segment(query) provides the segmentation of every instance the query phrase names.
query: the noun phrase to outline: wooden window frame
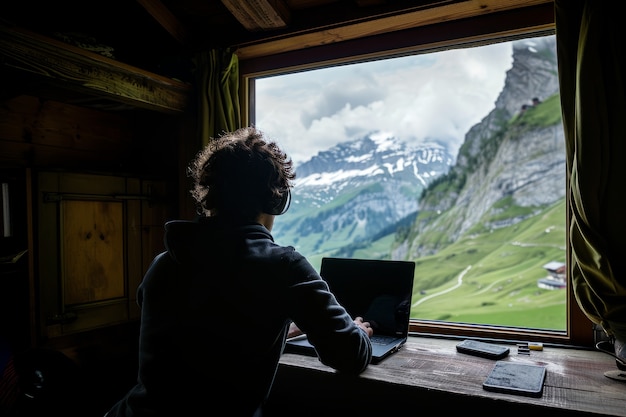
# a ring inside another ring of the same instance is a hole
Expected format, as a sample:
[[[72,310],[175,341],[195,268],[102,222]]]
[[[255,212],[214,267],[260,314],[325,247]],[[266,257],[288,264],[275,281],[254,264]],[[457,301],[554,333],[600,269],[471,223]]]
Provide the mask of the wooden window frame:
[[[242,116],[245,124],[255,124],[255,78],[290,73],[351,63],[355,63],[420,53],[430,53],[443,50],[476,46],[497,42],[555,34],[553,7],[549,4],[523,11],[493,14],[385,33],[380,35],[280,53],[257,56],[253,58],[240,60]],[[490,340],[531,341],[571,346],[592,347],[599,329],[583,313],[575,299],[568,270],[567,303],[567,322],[565,331],[552,331],[513,327],[479,325],[411,319],[410,332],[414,334],[442,337],[470,337]],[[565,258],[570,259],[571,247],[568,243]],[[566,223],[569,224],[570,212],[568,204]],[[569,230],[566,236],[569,243]]]

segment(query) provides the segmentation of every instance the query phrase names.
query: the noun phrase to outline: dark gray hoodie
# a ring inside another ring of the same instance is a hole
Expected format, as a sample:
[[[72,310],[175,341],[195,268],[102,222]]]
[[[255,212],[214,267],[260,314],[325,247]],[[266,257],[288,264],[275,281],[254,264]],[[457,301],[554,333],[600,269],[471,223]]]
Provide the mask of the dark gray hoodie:
[[[294,321],[316,347],[320,360],[325,364],[343,373],[360,374],[371,361],[371,344],[366,333],[358,328],[343,307],[339,305],[318,273],[306,259],[292,247],[276,245],[269,231],[258,223],[239,225],[224,224],[217,218],[204,218],[197,221],[173,221],[166,224],[165,246],[167,250],[155,258],[138,289],[138,302],[141,308],[138,382],[113,408],[106,417],[131,416],[188,416],[213,414],[219,410],[228,410],[228,416],[259,416],[272,386],[290,322]],[[255,344],[237,343],[241,335]]]

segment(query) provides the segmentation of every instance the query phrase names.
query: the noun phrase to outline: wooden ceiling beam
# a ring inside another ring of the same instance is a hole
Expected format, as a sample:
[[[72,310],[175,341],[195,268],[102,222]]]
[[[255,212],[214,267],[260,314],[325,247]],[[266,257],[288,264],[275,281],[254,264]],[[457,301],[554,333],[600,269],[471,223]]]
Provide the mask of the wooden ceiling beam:
[[[189,85],[181,82],[130,66],[90,51],[18,28],[0,25],[0,69],[17,71],[58,87],[90,96],[164,113],[179,114],[186,111],[191,93]]]
[[[161,1],[157,0],[137,0],[138,3],[172,36],[180,43],[183,45],[188,45],[191,40],[191,35],[184,25],[179,21]]]
[[[224,5],[247,30],[253,32],[281,29],[288,26],[290,19],[290,14],[288,6],[281,0],[221,0]]]

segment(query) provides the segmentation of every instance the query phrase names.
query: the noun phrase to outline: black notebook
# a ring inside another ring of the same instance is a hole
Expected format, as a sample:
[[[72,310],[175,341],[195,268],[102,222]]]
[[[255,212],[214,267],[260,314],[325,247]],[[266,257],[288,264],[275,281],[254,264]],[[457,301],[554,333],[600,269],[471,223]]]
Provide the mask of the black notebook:
[[[372,339],[373,354],[372,363],[377,363],[399,349],[407,341],[415,267],[415,263],[410,261],[375,260],[350,258],[336,258],[324,257],[321,264],[320,274],[326,282],[340,304],[344,306],[352,318],[360,316],[371,323],[374,333]],[[286,347],[287,352],[317,355],[305,335],[288,340]]]

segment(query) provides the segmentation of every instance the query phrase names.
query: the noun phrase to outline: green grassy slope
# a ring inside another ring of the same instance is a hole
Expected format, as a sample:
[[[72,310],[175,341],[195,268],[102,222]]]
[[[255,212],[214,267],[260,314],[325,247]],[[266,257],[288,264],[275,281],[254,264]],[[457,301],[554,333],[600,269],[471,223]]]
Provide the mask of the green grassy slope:
[[[563,200],[543,212],[518,224],[489,232],[469,234],[435,255],[417,259],[417,265],[411,318],[528,327],[558,330],[565,330],[566,318],[566,291],[540,289],[536,281],[549,275],[542,265],[552,261],[565,262],[565,201]],[[458,279],[467,267],[467,272]]]

